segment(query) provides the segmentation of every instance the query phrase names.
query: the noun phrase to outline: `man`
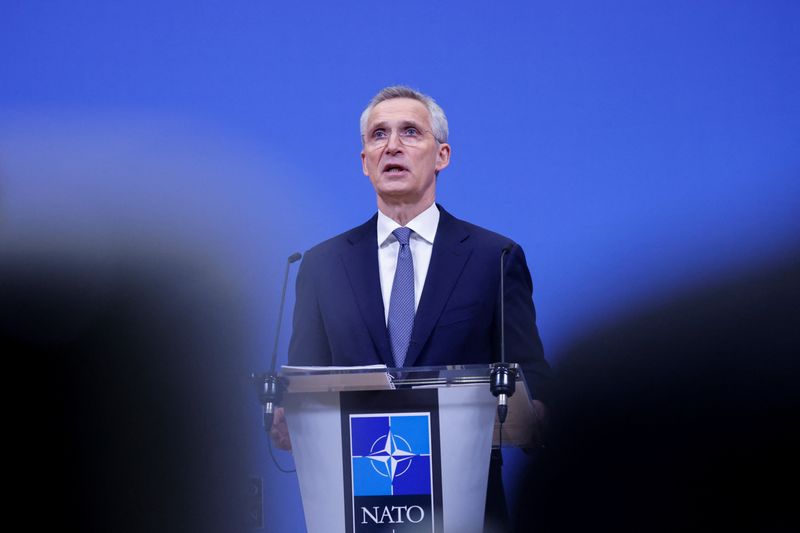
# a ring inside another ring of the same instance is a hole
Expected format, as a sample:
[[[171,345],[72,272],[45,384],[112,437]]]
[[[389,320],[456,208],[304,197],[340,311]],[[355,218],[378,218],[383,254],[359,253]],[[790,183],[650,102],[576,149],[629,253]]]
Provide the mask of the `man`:
[[[506,360],[521,364],[535,398],[550,375],[535,322],[531,279],[521,247],[507,238],[453,217],[435,202],[437,176],[450,163],[451,147],[447,144],[448,128],[445,114],[432,98],[401,85],[380,90],[361,115],[363,173],[370,178],[377,195],[378,213],[362,225],[322,243],[308,251],[298,272],[293,330],[288,359],[291,365],[347,366],[383,363],[391,367],[466,364],[486,364],[499,360],[499,268],[502,249],[510,248],[505,261]],[[282,413],[277,413],[272,435],[279,447],[290,447]]]

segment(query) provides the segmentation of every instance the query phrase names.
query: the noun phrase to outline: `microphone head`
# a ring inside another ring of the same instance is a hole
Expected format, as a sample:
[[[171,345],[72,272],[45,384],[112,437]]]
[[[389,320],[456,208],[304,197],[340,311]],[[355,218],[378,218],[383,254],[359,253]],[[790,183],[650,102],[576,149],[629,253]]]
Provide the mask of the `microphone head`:
[[[508,413],[508,406],[505,404],[500,404],[497,408],[498,419],[501,424],[505,423]]]
[[[295,253],[294,253],[288,257],[288,263],[293,263],[301,259],[303,255],[298,252],[297,252]]]

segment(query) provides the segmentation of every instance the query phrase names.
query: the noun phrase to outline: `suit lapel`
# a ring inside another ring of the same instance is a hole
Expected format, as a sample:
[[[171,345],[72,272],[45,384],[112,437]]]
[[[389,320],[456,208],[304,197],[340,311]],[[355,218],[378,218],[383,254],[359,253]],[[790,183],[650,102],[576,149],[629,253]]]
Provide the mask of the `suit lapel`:
[[[422,294],[415,318],[411,341],[405,362],[405,366],[412,366],[420,354],[441,314],[472,251],[472,247],[468,242],[469,233],[461,223],[439,206],[440,218],[427,275]]]
[[[366,223],[352,231],[347,237],[350,247],[342,252],[342,259],[361,314],[371,337],[378,356],[389,366],[394,366],[386,326],[379,274],[377,247],[377,214]]]

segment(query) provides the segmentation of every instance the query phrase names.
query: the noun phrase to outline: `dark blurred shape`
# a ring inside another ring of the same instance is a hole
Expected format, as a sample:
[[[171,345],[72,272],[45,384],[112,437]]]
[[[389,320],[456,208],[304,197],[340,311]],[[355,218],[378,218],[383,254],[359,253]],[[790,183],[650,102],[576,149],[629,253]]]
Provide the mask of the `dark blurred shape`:
[[[551,405],[553,417],[547,445],[523,478],[516,518],[517,530],[540,533],[558,531],[800,531],[797,500],[800,400],[800,256],[790,260],[692,294],[591,335],[563,357]]]
[[[241,386],[241,339],[236,302],[227,294],[225,280],[200,258],[157,251],[132,250],[111,256],[39,252],[5,252],[0,253],[0,352],[6,365],[6,402],[7,486],[14,496],[8,515],[35,529],[55,528],[76,531],[156,532],[160,531],[231,532],[242,530],[246,521],[247,485],[244,462],[246,442],[242,402],[252,409],[252,390]]]

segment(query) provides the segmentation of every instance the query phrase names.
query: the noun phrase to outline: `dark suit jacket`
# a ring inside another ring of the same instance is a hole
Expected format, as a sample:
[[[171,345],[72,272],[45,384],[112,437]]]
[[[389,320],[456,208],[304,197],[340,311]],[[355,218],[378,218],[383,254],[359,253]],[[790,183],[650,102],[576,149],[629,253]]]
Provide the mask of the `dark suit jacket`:
[[[522,248],[508,238],[453,217],[439,206],[441,214],[428,271],[415,319],[405,366],[421,366],[467,364],[486,364],[499,360],[499,274],[501,250],[511,243],[512,247],[505,260],[505,280],[506,360],[522,364],[533,397],[539,397],[550,374],[535,322],[531,279]],[[375,364],[394,366],[387,329],[379,279],[376,214],[366,223],[320,244],[306,252],[297,277],[293,332],[289,350],[289,363],[293,365],[341,366]]]

